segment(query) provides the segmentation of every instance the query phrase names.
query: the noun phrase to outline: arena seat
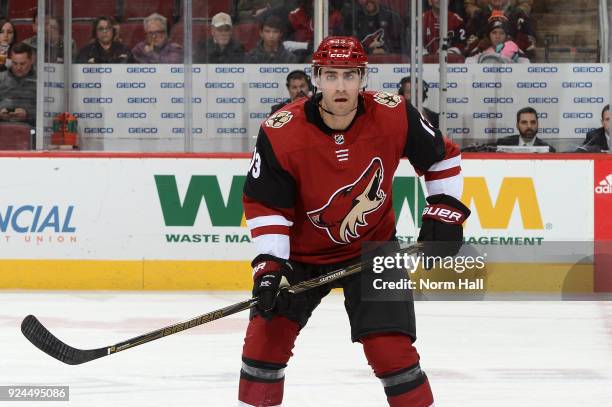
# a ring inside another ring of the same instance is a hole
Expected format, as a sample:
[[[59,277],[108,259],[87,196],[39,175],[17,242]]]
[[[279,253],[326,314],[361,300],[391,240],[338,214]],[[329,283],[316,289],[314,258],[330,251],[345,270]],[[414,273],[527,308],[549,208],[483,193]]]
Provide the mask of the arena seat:
[[[255,48],[260,39],[259,31],[259,27],[257,23],[242,23],[234,26],[234,35],[238,42],[242,44],[247,52]]]
[[[79,50],[87,44],[91,38],[92,22],[78,21],[73,21],[72,28],[72,36],[75,41],[77,45],[77,49]]]
[[[206,22],[198,21],[194,21],[192,27],[192,43],[195,48],[199,42],[208,38],[210,33],[210,25]],[[171,28],[170,35],[170,39],[175,42],[179,44],[184,45],[184,28],[183,23],[184,22],[180,21]]]
[[[24,123],[18,123],[2,122],[0,125],[0,150],[31,150],[31,143],[30,126]]]
[[[7,12],[10,19],[22,19],[31,18],[33,12],[37,5],[37,0],[9,0],[8,4],[8,8]]]
[[[224,12],[231,15],[232,4],[232,0],[211,0],[207,1],[193,1],[192,14],[194,18],[212,18],[216,14],[220,12]]]
[[[150,14],[157,13],[165,16],[168,20],[172,21],[173,1],[171,0],[124,0],[124,8],[122,13],[120,13],[124,19],[144,18],[150,15]],[[200,0],[194,3],[207,3],[205,1]]]
[[[409,55],[395,54],[373,54],[368,56],[368,63],[403,63],[409,60]]]
[[[380,0],[381,5],[385,6],[391,10],[395,11],[403,17],[409,16],[409,2],[405,0]]]
[[[21,20],[22,21],[18,21],[14,22],[17,35],[17,41],[21,41],[30,37],[34,35],[34,31],[33,30],[31,21],[27,21]]]
[[[72,5],[72,18],[96,18],[100,16],[117,16],[118,14],[117,4],[115,0],[98,0],[94,2],[87,0],[73,0]]]
[[[145,35],[143,23],[142,21],[128,21],[120,24],[120,35],[124,43],[131,49],[138,43],[145,39]]]

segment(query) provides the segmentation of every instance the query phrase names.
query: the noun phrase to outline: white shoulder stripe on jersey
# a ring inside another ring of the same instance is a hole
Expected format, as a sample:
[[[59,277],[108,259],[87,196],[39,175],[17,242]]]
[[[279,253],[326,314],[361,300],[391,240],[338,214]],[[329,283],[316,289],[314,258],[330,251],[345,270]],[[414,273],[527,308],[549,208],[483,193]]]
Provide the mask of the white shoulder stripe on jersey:
[[[290,221],[284,217],[280,215],[268,215],[266,216],[261,216],[246,220],[247,226],[252,229],[263,226],[292,226],[293,222]]]
[[[288,259],[290,254],[290,240],[288,235],[278,234],[264,234],[252,239],[255,242],[257,254],[267,254],[284,259]]]
[[[435,137],[435,133],[426,120],[424,120],[421,116],[419,119],[423,128],[428,132],[430,133],[432,137]]]
[[[455,167],[460,166],[461,162],[461,155],[458,155],[458,156],[446,159],[433,164],[427,171],[440,171],[449,169]]]
[[[428,181],[425,182],[428,195],[445,194],[453,197],[460,200],[463,189],[463,177],[461,173],[457,175],[453,176],[436,180]]]

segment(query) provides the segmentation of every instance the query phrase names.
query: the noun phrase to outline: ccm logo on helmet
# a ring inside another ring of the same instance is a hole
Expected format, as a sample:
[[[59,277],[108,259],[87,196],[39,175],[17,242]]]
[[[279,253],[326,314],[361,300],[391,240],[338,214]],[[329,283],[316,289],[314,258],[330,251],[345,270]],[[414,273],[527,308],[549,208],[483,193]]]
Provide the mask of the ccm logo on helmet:
[[[338,57],[345,58],[343,57],[348,57],[351,55],[348,53],[333,53],[329,55],[331,56],[330,57]]]

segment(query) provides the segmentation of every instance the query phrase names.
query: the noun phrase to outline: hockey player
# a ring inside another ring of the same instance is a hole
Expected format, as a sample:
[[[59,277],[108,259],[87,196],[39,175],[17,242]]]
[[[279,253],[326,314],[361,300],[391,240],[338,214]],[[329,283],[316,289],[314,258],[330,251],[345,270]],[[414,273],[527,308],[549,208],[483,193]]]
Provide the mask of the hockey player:
[[[462,225],[471,212],[459,200],[462,189],[459,150],[399,95],[365,91],[367,76],[367,55],[358,40],[352,37],[326,37],[313,55],[313,77],[320,92],[289,104],[268,118],[261,127],[245,185],[243,200],[247,222],[258,253],[253,261],[254,295],[260,299],[251,314],[243,349],[239,396],[241,406],[280,406],[283,398],[284,373],[297,336],[322,298],[330,292],[331,286],[292,296],[281,290],[286,283],[293,284],[360,260],[361,245],[368,241],[395,241],[395,222],[391,192],[393,175],[402,157],[407,157],[418,173],[424,174],[428,193],[428,209],[444,208],[448,211],[427,210],[419,236],[420,241],[462,241]],[[340,281],[351,328],[352,341],[361,343],[368,362],[382,383],[390,407],[417,407],[433,405],[433,398],[427,378],[419,364],[419,356],[412,342],[416,341],[414,306],[410,294],[402,301],[363,301],[359,277],[351,276]],[[441,217],[441,213],[454,215]]]

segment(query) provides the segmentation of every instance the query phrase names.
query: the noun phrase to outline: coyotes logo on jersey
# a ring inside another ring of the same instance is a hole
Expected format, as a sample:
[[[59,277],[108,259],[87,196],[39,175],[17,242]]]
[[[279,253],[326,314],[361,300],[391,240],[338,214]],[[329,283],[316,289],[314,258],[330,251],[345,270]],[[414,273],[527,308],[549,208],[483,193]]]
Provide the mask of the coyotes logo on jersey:
[[[380,208],[387,196],[381,188],[384,174],[382,161],[379,157],[375,157],[366,169],[354,183],[344,186],[335,191],[324,206],[319,209],[307,212],[309,219],[317,227],[325,230],[332,241],[339,244],[349,244],[360,237],[357,228],[367,226],[366,215]]]
[[[385,92],[379,92],[374,95],[374,101],[382,105],[392,108],[396,107],[401,101],[401,96],[392,94]]]
[[[289,122],[293,117],[293,113],[286,111],[280,111],[275,113],[271,116],[265,121],[265,126],[273,128],[279,128]]]

